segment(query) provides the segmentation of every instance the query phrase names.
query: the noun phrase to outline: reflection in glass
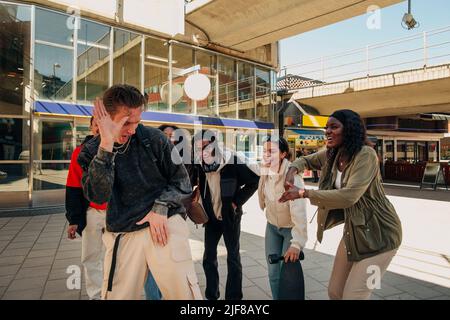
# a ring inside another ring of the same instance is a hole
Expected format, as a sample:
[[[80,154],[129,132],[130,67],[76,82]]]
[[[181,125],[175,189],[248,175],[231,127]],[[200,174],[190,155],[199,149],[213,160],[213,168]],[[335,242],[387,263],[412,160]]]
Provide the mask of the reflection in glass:
[[[237,94],[236,71],[236,65],[234,60],[224,57],[220,56],[217,58],[218,62],[219,84],[219,113],[220,117],[231,118],[236,118],[236,108]]]
[[[400,161],[405,161],[411,163],[415,162],[416,161],[415,152],[415,142],[411,141],[397,141],[397,160]]]
[[[173,79],[172,83],[173,87],[172,92],[172,105],[173,103],[172,111],[180,113],[193,113],[193,102],[186,94],[183,89],[184,83],[189,74],[183,75],[179,75],[179,73],[188,68],[193,67],[194,57],[194,51],[190,48],[179,46],[173,45],[172,57],[173,75]]]
[[[76,146],[82,145],[86,137],[92,134],[90,128],[89,123],[85,123],[87,124],[77,125],[76,128]]]
[[[0,100],[0,114],[17,115],[26,115],[30,110],[30,106],[25,106],[24,90],[29,84],[30,45],[30,8],[27,6],[23,6],[8,4],[0,4]]]
[[[151,38],[145,38],[145,61],[144,63],[145,67],[144,90],[147,95],[147,109],[151,111],[166,111],[169,109],[168,102],[168,78],[169,74],[168,61],[168,45],[163,41]]]
[[[253,65],[243,62],[238,62],[238,75],[239,79],[238,84],[238,99],[239,119],[254,120],[255,118],[254,92],[254,69]]]
[[[276,91],[277,89],[277,73],[275,71],[271,70],[270,72],[271,76],[271,89],[272,91]]]
[[[211,83],[211,90],[207,98],[201,101],[197,101],[197,114],[209,116],[220,116],[216,114],[215,101],[215,97],[216,85],[215,87],[216,79],[216,56],[202,51],[196,51],[196,64],[200,66],[200,73],[207,75]]]
[[[28,133],[29,131],[28,120],[22,119],[4,118],[0,118],[0,160],[29,160],[29,137]]]
[[[394,141],[390,140],[389,141],[385,141],[385,161],[393,161],[394,159]]]
[[[77,53],[78,57],[77,66],[77,101],[93,101],[97,96],[101,96],[104,90],[108,89],[109,81],[109,55],[110,33],[110,27],[85,20],[81,20],[80,30],[78,32],[78,42]]]
[[[428,161],[434,162],[438,162],[439,161],[438,154],[438,142],[429,142],[428,145]]]
[[[118,29],[115,29],[114,36],[114,61],[113,65],[114,69],[113,74],[113,84],[126,84],[134,86],[140,90],[141,88],[140,82],[141,78],[140,56],[141,50],[141,39],[140,35],[122,30]]]
[[[427,143],[425,142],[417,142],[417,156],[415,160],[415,161],[420,162],[426,162],[428,157],[427,150]]]
[[[72,123],[68,122],[46,121],[39,121],[38,130],[34,136],[35,156],[35,160],[70,160],[73,150],[73,142]]]
[[[43,190],[65,189],[66,181],[68,173],[69,163],[44,163],[42,164],[35,164],[35,167],[33,177],[33,191]]]
[[[39,98],[53,100],[63,100],[67,101],[72,99],[73,55],[73,51],[68,49],[61,48],[40,44],[36,44],[35,49],[35,91]]]
[[[450,161],[450,137],[447,137],[440,140],[440,160],[445,161]]]
[[[52,11],[44,10],[46,9],[37,8],[35,18],[36,18],[35,29],[35,36],[36,40],[44,41],[48,42],[62,45],[73,46],[73,37],[74,31],[76,27],[74,18],[66,14],[59,13]]]
[[[2,191],[3,192],[28,191],[28,171],[29,165],[25,164],[0,164],[0,195]]]

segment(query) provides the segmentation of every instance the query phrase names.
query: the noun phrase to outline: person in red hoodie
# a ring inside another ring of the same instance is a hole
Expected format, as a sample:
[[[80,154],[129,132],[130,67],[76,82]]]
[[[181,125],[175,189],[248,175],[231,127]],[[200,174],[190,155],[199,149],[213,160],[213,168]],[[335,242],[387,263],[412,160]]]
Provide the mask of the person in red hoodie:
[[[90,128],[92,135],[87,136],[82,144],[75,149],[72,155],[66,185],[66,199],[65,203],[66,209],[66,217],[69,223],[67,233],[69,239],[75,239],[77,232],[82,238],[82,245],[81,262],[84,268],[86,283],[86,290],[88,295],[91,300],[96,300],[101,298],[101,290],[103,279],[103,273],[104,247],[102,240],[102,235],[105,228],[105,221],[107,204],[96,204],[87,200],[84,196],[81,183],[82,173],[82,169],[77,161],[78,156],[85,143],[99,134],[99,129],[93,117],[91,117]]]

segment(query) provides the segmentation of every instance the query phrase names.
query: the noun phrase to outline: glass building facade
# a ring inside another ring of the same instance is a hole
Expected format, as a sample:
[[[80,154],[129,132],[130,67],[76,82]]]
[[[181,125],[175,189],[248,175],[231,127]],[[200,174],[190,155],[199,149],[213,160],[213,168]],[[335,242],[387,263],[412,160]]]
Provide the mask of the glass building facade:
[[[152,113],[239,120],[256,123],[273,123],[275,72],[267,66],[186,44],[164,39],[130,30],[126,30],[81,17],[73,17],[61,12],[32,5],[0,1],[0,141],[0,209],[6,208],[51,205],[62,199],[68,168],[73,150],[89,133],[89,114],[60,113],[54,110],[38,111],[36,105],[52,104],[60,110],[66,110],[66,105],[91,106],[94,99],[102,94],[105,89],[114,84],[125,83],[135,86],[148,95],[147,111]],[[192,101],[183,90],[184,83],[189,73],[182,72],[189,68],[207,76],[211,83],[211,91],[203,101]],[[255,151],[252,147],[254,138],[246,135],[235,139],[245,144],[247,151]],[[147,120],[146,125],[159,125],[158,120]],[[190,123],[184,126],[189,129]]]

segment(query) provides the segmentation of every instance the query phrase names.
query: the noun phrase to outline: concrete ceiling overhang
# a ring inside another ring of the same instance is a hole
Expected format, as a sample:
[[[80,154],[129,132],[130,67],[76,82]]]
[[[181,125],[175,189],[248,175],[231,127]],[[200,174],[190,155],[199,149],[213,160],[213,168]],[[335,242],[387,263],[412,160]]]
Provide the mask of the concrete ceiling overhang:
[[[381,88],[364,90],[345,93],[308,98],[297,99],[298,102],[304,104],[312,106],[318,110],[323,115],[329,115],[334,111],[340,109],[351,109],[358,113],[363,117],[393,116],[423,113],[442,112],[450,112],[450,76],[442,79],[417,82],[412,83]]]
[[[249,1],[245,0],[212,0],[192,11],[187,13],[186,20],[202,29],[208,35],[210,42],[240,51],[246,51],[289,37],[322,27],[366,13],[369,6],[375,5],[381,8],[398,3],[404,0],[284,0],[280,1],[270,0]]]

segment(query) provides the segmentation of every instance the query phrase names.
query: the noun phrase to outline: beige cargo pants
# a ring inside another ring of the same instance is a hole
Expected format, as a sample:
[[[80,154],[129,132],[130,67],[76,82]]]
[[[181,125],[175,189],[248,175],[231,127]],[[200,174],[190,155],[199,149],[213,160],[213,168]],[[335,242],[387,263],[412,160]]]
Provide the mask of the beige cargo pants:
[[[168,219],[168,244],[164,247],[153,242],[149,228],[127,233],[113,233],[106,231],[103,236],[106,251],[104,265],[104,274],[102,290],[102,299],[111,300],[138,300],[142,298],[143,290],[149,268],[165,300],[201,300],[202,298],[192,259],[188,236],[189,230],[186,221],[177,213]]]
[[[102,236],[105,226],[106,210],[98,210],[89,206],[86,216],[86,226],[82,233],[82,243],[81,260],[84,270],[86,285],[86,290],[90,299],[97,300],[101,299],[101,292],[103,280],[103,266],[105,250],[102,240]]]
[[[335,258],[332,272],[328,287],[328,293],[331,300],[369,300],[374,289],[370,285],[370,280],[374,266],[379,272],[379,282],[385,273],[389,265],[396,253],[397,249],[382,253],[372,257],[356,262],[349,262],[347,259],[347,251],[343,238],[339,244]]]

